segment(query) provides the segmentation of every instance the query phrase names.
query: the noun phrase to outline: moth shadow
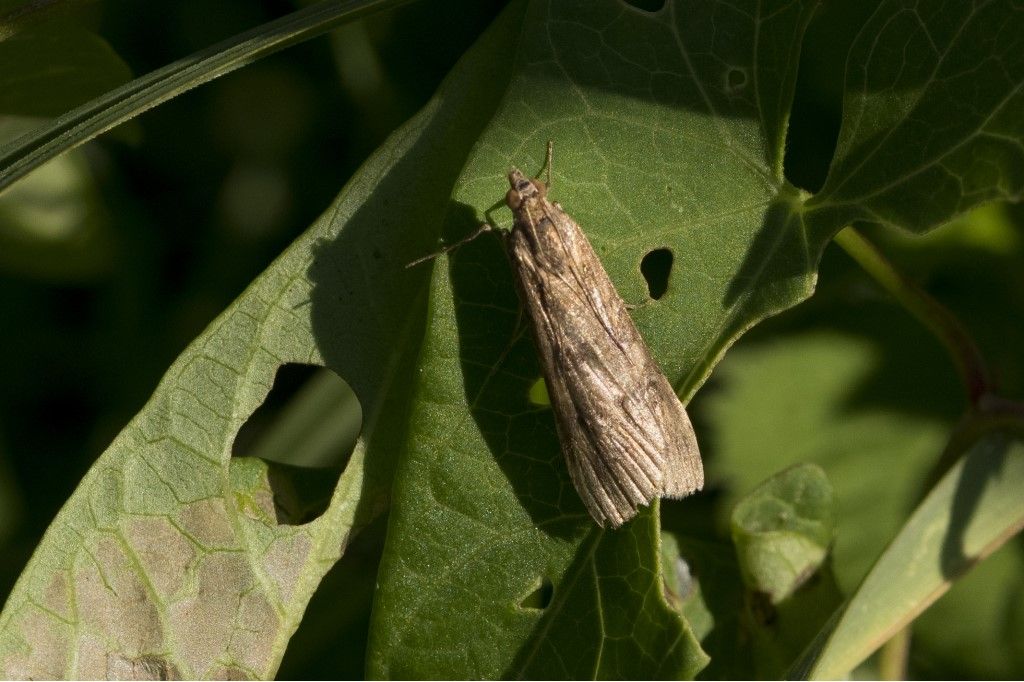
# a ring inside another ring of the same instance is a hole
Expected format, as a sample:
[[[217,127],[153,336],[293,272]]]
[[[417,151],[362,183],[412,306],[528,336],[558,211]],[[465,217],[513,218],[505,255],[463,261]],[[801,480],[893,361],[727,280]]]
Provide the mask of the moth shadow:
[[[560,448],[554,417],[550,407],[530,396],[544,395],[539,385],[542,375],[529,324],[522,310],[501,234],[485,234],[450,253],[449,273],[453,294],[461,366],[466,402],[492,456],[508,480],[518,500],[538,527],[559,538],[578,537],[581,524],[591,522],[572,484]],[[452,202],[445,232],[446,243],[454,243],[480,226],[476,211],[469,205]]]

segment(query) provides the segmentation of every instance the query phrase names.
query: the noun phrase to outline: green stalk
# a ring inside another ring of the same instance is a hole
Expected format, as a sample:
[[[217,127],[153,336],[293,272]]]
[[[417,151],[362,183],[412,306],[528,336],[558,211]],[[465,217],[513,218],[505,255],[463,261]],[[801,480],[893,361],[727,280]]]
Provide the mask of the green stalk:
[[[911,636],[911,625],[907,625],[889,639],[879,650],[879,678],[883,680],[906,680]]]
[[[906,309],[934,333],[945,346],[950,354],[967,391],[970,404],[975,407],[981,398],[993,390],[991,378],[985,362],[969,334],[951,312],[940,304],[916,284],[901,273],[889,262],[878,248],[853,227],[847,227],[836,235],[835,240],[852,258]]]

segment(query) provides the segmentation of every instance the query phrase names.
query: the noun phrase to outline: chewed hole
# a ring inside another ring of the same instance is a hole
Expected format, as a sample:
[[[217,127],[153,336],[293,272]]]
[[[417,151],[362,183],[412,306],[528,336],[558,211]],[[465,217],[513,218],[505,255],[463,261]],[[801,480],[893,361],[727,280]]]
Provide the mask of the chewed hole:
[[[530,403],[539,406],[547,407],[551,404],[549,394],[546,387],[546,383],[543,377],[538,377],[531,386],[528,392],[528,399]]]
[[[664,8],[667,0],[623,0],[629,5],[641,10],[652,12],[657,12]]]
[[[748,79],[748,74],[746,69],[738,67],[730,67],[726,73],[726,91],[732,93],[742,89],[747,85]]]
[[[326,508],[340,475],[351,457],[362,425],[362,409],[353,391],[343,380],[330,370],[315,365],[287,364],[279,368],[273,386],[263,403],[240,428],[232,447],[232,456],[236,458],[256,458],[266,462],[266,482],[272,492],[277,522],[289,525],[306,523],[318,517]]]
[[[551,603],[553,596],[553,584],[548,578],[544,577],[537,580],[534,589],[521,600],[519,606],[525,609],[530,609],[543,610]]]
[[[646,254],[640,263],[640,270],[646,281],[650,297],[655,300],[662,298],[667,291],[669,279],[673,263],[674,257],[670,249],[666,248],[658,248]]]

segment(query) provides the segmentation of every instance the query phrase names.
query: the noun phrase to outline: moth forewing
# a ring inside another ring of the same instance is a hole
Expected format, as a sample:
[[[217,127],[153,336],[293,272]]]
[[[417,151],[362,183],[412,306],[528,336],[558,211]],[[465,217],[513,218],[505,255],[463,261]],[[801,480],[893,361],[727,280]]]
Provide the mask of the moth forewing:
[[[572,480],[591,516],[600,524],[618,527],[659,496],[682,497],[703,487],[703,470],[694,432],[683,406],[653,358],[584,233],[561,206],[546,199],[546,185],[513,169],[509,174],[510,189],[505,198],[514,215],[514,226],[508,237],[508,251],[525,310],[532,322],[536,346],[556,419],[557,428]]]

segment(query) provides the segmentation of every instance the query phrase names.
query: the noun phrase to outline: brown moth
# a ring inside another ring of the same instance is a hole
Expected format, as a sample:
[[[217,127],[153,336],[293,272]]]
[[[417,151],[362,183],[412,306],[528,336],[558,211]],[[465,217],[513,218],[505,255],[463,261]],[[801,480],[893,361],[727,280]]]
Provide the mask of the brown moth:
[[[548,184],[526,177],[517,169],[510,170],[506,202],[515,217],[511,232],[501,231],[524,308],[532,323],[534,338],[570,476],[591,517],[600,525],[617,528],[637,514],[637,508],[663,496],[677,498],[687,496],[703,487],[703,468],[694,431],[682,404],[651,355],[585,234],[560,205],[545,198],[549,187],[552,146],[548,143]],[[447,252],[495,228],[486,222],[476,232],[439,252]],[[414,265],[439,255],[434,254],[409,263]]]
[[[684,408],[649,351],[593,249],[581,229],[559,204],[546,199],[548,185],[513,168],[508,175],[510,186],[505,201],[514,214],[514,225],[505,243],[524,308],[532,323],[535,342],[556,421],[557,429],[572,480],[589,513],[598,524],[618,527],[636,515],[638,506],[650,504],[656,497],[685,497],[703,486],[703,469],[695,434]]]

